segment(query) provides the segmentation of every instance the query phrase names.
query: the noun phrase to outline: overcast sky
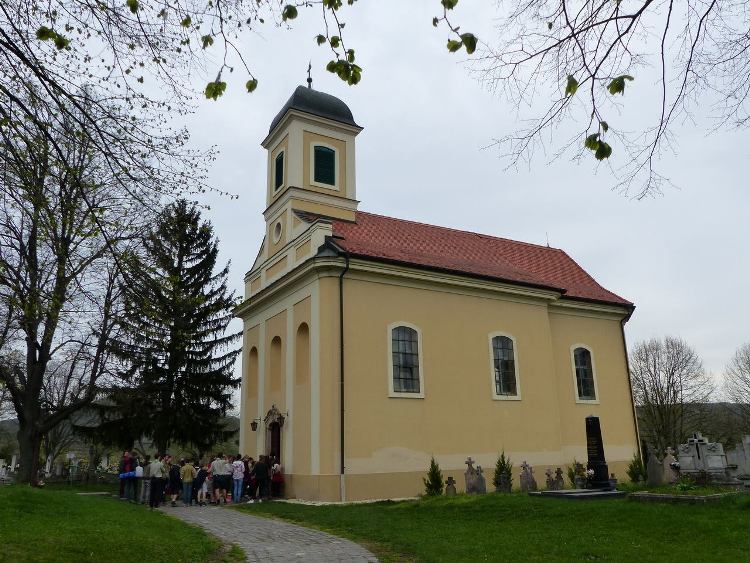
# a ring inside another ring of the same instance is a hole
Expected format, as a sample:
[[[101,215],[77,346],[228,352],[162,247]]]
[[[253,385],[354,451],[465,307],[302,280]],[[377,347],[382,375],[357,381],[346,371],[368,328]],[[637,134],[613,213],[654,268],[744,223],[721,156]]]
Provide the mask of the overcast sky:
[[[218,102],[202,101],[187,124],[197,145],[216,143],[221,154],[210,170],[210,184],[221,190],[239,194],[239,200],[210,196],[202,200],[212,207],[207,213],[221,241],[221,260],[232,260],[230,284],[241,294],[244,274],[250,267],[261,242],[264,228],[266,153],[260,145],[271,121],[297,85],[304,84],[308,60],[312,59],[314,87],[345,100],[363,130],[357,138],[357,192],[361,210],[540,244],[548,244],[565,250],[603,286],[634,302],[638,308],[625,329],[629,344],[655,336],[678,335],[695,347],[709,370],[718,375],[739,345],[750,340],[747,328],[747,277],[750,273],[745,246],[750,239],[747,132],[707,136],[701,127],[687,125],[676,130],[675,154],[663,157],[661,167],[679,189],[667,189],[662,196],[637,201],[611,190],[613,182],[609,169],[586,159],[579,164],[564,159],[549,163],[543,154],[521,170],[509,172],[497,149],[481,149],[518,126],[511,104],[481,88],[468,74],[461,58],[445,50],[446,31],[431,26],[439,1],[402,2],[381,0],[360,3],[345,16],[347,38],[364,70],[362,83],[351,88],[323,69],[331,54],[312,41],[319,30],[319,11],[302,11],[292,30],[268,28],[245,40],[243,49],[261,83],[253,95],[243,93],[244,75],[229,77],[228,93]],[[472,2],[470,10],[457,10],[456,19],[482,39],[492,40],[493,2]],[[636,79],[626,93],[631,119],[652,108],[653,84]],[[624,128],[622,115],[608,123]]]

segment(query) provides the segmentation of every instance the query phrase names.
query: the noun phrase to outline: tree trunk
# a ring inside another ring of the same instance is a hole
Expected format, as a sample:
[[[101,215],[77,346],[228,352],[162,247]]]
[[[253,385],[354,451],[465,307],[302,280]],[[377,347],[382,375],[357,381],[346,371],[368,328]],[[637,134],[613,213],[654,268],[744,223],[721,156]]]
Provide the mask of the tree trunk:
[[[17,433],[17,439],[19,444],[20,454],[20,469],[16,479],[17,483],[29,484],[36,487],[38,484],[39,460],[42,436],[36,429],[33,423],[21,424]]]

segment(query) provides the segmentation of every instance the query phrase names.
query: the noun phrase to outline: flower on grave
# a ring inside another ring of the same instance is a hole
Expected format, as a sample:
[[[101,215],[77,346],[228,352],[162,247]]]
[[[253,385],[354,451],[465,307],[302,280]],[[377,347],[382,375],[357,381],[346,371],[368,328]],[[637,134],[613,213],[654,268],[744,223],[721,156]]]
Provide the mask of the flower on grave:
[[[677,471],[680,469],[680,465],[679,462],[675,461],[670,463],[670,467],[674,470],[678,470]]]
[[[590,479],[594,477],[594,470],[592,469],[587,469],[586,472],[586,477]]]

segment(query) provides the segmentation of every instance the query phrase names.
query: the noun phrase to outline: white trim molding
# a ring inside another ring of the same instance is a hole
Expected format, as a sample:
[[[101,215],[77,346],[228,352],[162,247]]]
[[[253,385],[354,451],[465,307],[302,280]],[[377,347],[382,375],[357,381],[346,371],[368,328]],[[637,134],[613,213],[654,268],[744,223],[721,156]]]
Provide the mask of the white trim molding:
[[[339,168],[339,164],[340,158],[338,149],[334,146],[321,141],[314,140],[310,142],[310,149],[309,183],[313,186],[325,189],[339,191],[340,189],[341,174]],[[333,185],[315,181],[315,147],[319,146],[332,150],[334,154],[334,179],[335,181]]]
[[[422,346],[422,333],[419,327],[406,321],[396,321],[388,325],[387,330],[387,362],[388,368],[387,372],[388,376],[388,397],[395,398],[400,398],[423,399],[425,396],[424,383],[424,364],[423,366],[424,356]],[[418,357],[419,363],[418,367],[419,383],[419,393],[401,392],[394,391],[393,382],[393,362],[392,339],[392,330],[402,326],[413,329],[417,333],[418,345]]]
[[[499,331],[489,333],[488,338],[490,371],[491,395],[493,400],[509,401],[521,401],[521,389],[519,371],[519,359],[517,343],[515,337],[505,332]],[[513,348],[514,373],[516,386],[516,395],[500,395],[496,393],[494,355],[494,350],[493,341],[495,337],[506,337],[511,340]]]
[[[597,373],[595,359],[593,350],[590,345],[583,343],[576,343],[570,346],[570,355],[574,389],[574,394],[575,402],[581,404],[600,404],[600,399],[597,378]],[[589,352],[591,360],[592,375],[594,386],[595,399],[581,399],[578,394],[578,386],[575,359],[575,350],[579,348],[585,349]]]

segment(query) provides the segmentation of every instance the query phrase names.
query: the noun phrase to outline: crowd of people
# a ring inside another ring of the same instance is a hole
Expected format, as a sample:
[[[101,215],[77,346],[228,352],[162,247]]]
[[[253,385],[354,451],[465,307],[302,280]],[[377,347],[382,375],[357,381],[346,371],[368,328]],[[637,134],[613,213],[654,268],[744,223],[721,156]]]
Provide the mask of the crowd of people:
[[[281,496],[284,482],[282,468],[274,456],[261,455],[257,461],[249,456],[227,456],[219,452],[212,461],[196,461],[183,458],[178,461],[168,454],[158,454],[152,459],[147,454],[142,460],[126,450],[119,464],[120,499],[149,505],[151,510],[169,502],[172,507],[177,506],[178,499],[186,506],[202,506],[244,502],[253,503]]]

